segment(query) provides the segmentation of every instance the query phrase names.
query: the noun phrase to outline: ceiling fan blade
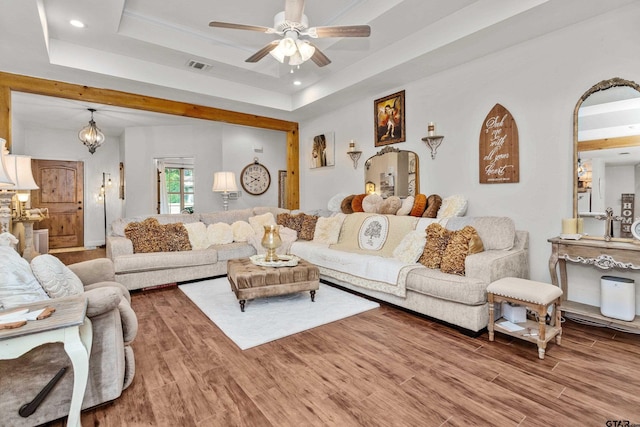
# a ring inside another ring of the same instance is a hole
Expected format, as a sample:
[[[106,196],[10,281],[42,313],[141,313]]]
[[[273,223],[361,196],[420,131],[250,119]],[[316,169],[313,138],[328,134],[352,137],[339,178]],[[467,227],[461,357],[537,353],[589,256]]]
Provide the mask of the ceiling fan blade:
[[[280,40],[276,40],[271,42],[262,48],[250,57],[245,60],[245,62],[253,63],[257,62],[263,58],[277,46]]]
[[[285,0],[285,20],[293,22],[301,22],[304,11],[304,0]]]
[[[327,65],[331,63],[331,60],[315,46],[314,45],[310,43],[315,49],[315,51],[311,58],[311,59],[317,66],[322,67]]]
[[[233,29],[254,31],[266,33],[271,33],[276,32],[271,28],[262,26],[258,26],[241,24],[222,22],[216,21],[211,21],[209,24],[210,27],[222,28]]]
[[[308,35],[313,38],[342,37],[369,37],[371,32],[370,26],[366,25],[354,25],[350,26],[337,26],[315,27],[309,28],[306,33]]]

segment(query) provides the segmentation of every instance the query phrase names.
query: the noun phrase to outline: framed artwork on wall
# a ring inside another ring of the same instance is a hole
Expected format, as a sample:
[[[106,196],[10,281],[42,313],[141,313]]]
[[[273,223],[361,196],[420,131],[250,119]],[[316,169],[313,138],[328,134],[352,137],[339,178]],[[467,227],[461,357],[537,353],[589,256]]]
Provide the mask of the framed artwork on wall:
[[[392,94],[374,101],[374,122],[375,146],[382,146],[405,141],[405,90]]]
[[[310,164],[310,168],[317,168],[335,165],[335,149],[334,132],[324,132],[313,137]]]

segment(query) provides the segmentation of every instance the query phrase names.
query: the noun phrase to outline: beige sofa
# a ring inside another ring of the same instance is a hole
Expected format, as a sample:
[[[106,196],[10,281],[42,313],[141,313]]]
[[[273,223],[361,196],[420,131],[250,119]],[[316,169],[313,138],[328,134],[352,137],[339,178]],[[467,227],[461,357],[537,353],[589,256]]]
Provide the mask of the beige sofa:
[[[157,219],[160,224],[203,222],[207,226],[220,222],[231,224],[237,221],[249,221],[250,217],[270,212],[275,216],[281,212],[290,212],[284,209],[265,207],[252,208],[208,213],[151,215],[143,217],[120,218],[112,223],[110,233],[107,237],[106,248],[107,257],[113,260],[116,280],[130,290],[140,289],[178,282],[188,281],[223,275],[227,273],[226,264],[228,259],[245,258],[256,254],[256,248],[246,242],[235,242],[211,246],[207,248],[187,251],[134,253],[133,242],[125,237],[125,229],[129,223],[141,221],[149,217]]]
[[[474,333],[483,330],[488,325],[488,308],[486,288],[492,282],[503,277],[529,278],[528,247],[528,232],[516,230],[512,219],[504,217],[457,217],[441,220],[406,217],[395,218],[399,225],[389,224],[389,236],[414,222],[416,230],[424,230],[429,223],[437,222],[452,230],[458,230],[469,224],[476,229],[483,243],[485,251],[467,256],[465,260],[465,275],[444,273],[438,269],[431,269],[419,264],[398,260],[390,249],[384,246],[378,250],[363,250],[357,242],[365,220],[377,214],[355,213],[343,222],[338,243],[334,245],[323,243],[297,241],[291,247],[291,252],[319,266],[321,279],[412,311],[429,316]],[[394,246],[400,236],[395,236]]]
[[[379,214],[367,213],[356,213],[347,215],[339,214],[348,219],[339,224],[339,241],[333,244],[297,240],[288,251],[319,266],[321,279],[440,320],[472,332],[478,332],[488,325],[488,312],[486,287],[493,281],[507,276],[529,278],[528,252],[528,232],[516,230],[512,219],[504,217],[458,217],[439,219],[418,218],[409,216],[384,215],[394,226],[390,229],[388,242],[378,250],[362,250],[358,248],[358,232],[366,219]],[[129,289],[134,289],[217,276],[226,274],[226,263],[228,259],[248,257],[256,253],[256,247],[246,242],[238,242],[222,245],[213,245],[206,249],[179,252],[133,253],[132,243],[124,235],[124,228],[131,221],[139,221],[145,218],[122,219],[112,225],[112,234],[107,241],[107,255],[113,259],[117,280]],[[422,230],[435,221],[454,231],[468,225],[475,227],[482,240],[486,251],[466,257],[464,277],[427,268],[420,264],[397,259],[393,255],[393,250],[409,231]],[[270,212],[275,216],[288,210],[273,208],[254,208],[244,210],[186,215],[153,215],[162,223],[202,221],[207,225],[223,222],[230,224],[236,221],[249,221],[250,217]]]
[[[92,321],[93,339],[89,363],[89,376],[82,406],[85,409],[114,400],[132,383],[135,372],[134,354],[130,344],[136,336],[138,325],[136,316],[130,306],[129,292],[121,285],[115,282],[112,262],[107,259],[99,259],[68,266],[80,279],[84,285],[84,295],[88,301],[87,316]],[[62,343],[53,343],[40,346],[15,359],[0,361],[0,378],[2,394],[0,401],[0,424],[8,426],[32,426],[42,424],[67,416],[73,387],[73,373],[71,367],[56,385],[35,412],[25,419],[17,413],[21,406],[31,401],[62,367],[71,365]],[[24,283],[28,265],[18,271],[15,264],[24,261],[15,251],[3,246],[0,250],[0,269],[5,280],[15,272],[15,278]],[[10,307],[9,300],[13,306],[20,305],[15,296],[20,291],[13,288],[13,296],[2,295],[5,307]]]

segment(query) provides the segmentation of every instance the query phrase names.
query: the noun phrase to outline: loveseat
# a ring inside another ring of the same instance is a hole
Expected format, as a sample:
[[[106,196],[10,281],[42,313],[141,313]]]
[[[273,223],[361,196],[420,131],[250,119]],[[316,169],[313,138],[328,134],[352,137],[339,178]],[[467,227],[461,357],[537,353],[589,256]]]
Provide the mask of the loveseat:
[[[39,271],[37,279],[28,262],[19,256],[11,247],[0,247],[0,305],[6,309],[30,302],[49,299],[49,295],[41,287],[39,281],[46,278],[49,292],[64,292],[60,285],[65,280],[80,280],[81,293],[88,301],[86,316],[91,320],[93,333],[92,347],[89,362],[89,376],[82,406],[84,410],[115,399],[132,383],[135,372],[134,354],[130,344],[136,336],[138,325],[136,316],[131,308],[129,292],[114,280],[113,264],[108,258],[82,262],[66,267],[51,255],[40,255],[32,260],[32,265],[38,265]],[[0,401],[0,425],[13,426],[35,426],[67,416],[73,387],[73,374],[71,364],[61,342],[39,346],[16,359],[0,360],[0,377],[2,397]],[[64,366],[70,367],[35,412],[26,419],[17,413],[21,406],[31,401],[56,374]]]
[[[134,253],[132,241],[125,236],[125,230],[132,222],[146,220],[142,217],[117,220],[112,227],[112,234],[107,241],[107,254],[113,259],[116,271],[116,279],[130,289],[198,279],[226,274],[226,261],[233,258],[248,257],[260,251],[259,238],[260,227],[252,224],[256,235],[228,243],[198,246],[195,226],[200,225],[200,234],[207,233],[220,222],[233,227],[242,222],[250,222],[267,216],[282,225],[281,234],[293,227],[298,234],[298,240],[287,242],[286,252],[299,256],[319,266],[321,279],[437,319],[473,332],[478,332],[488,325],[488,312],[486,287],[493,281],[506,276],[527,278],[529,274],[528,255],[528,232],[516,230],[512,219],[504,217],[458,217],[424,218],[407,215],[394,215],[365,212],[350,213],[322,212],[321,216],[292,212],[284,209],[263,207],[242,210],[184,215],[152,215],[161,224],[184,222],[191,242],[196,244],[194,250],[171,252]],[[429,268],[418,262],[426,242],[426,228],[431,224],[437,224],[448,230],[460,230],[467,226],[475,228],[485,250],[462,259],[463,273],[445,273],[437,268]],[[384,240],[377,238],[379,247],[369,247],[361,241],[371,239],[363,234],[375,219],[388,225]]]

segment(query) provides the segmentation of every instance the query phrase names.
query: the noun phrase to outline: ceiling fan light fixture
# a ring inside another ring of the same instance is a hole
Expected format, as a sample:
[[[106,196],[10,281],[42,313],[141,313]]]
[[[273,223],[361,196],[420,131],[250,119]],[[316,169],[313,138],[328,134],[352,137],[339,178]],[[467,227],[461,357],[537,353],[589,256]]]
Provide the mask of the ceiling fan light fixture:
[[[294,66],[302,64],[304,61],[299,52],[297,50],[293,55],[289,57],[289,62],[288,62],[290,66]]]
[[[284,63],[284,60],[285,56],[281,49],[279,49],[279,45],[277,46],[269,52],[269,54],[281,63]]]
[[[82,128],[79,133],[78,136],[81,142],[88,148],[90,153],[94,154],[96,149],[105,141],[105,137],[101,130],[97,126],[93,118],[93,113],[97,110],[90,108],[87,110],[91,112],[91,118],[88,125]]]
[[[296,44],[298,49],[299,54],[302,60],[302,62],[304,62],[308,60],[312,57],[315,52],[315,47],[305,40],[296,40]]]
[[[292,56],[297,52],[298,48],[296,44],[296,40],[288,35],[282,39],[279,43],[277,49],[280,49],[284,56]]]

